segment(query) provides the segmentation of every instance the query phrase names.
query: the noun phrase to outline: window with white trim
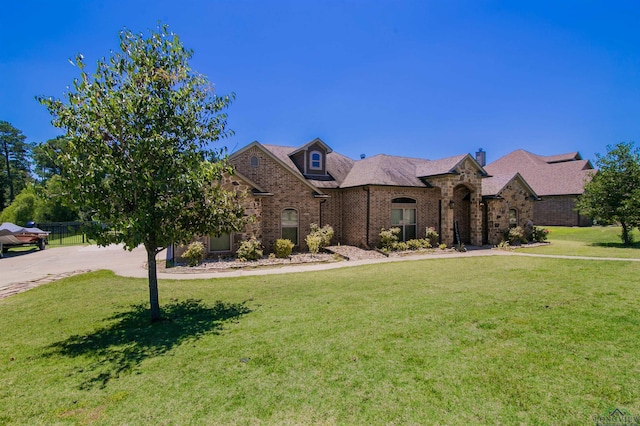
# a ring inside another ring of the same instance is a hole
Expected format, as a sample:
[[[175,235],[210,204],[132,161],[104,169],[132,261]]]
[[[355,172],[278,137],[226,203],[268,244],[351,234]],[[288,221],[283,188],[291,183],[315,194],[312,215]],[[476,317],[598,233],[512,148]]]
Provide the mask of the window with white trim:
[[[309,164],[310,169],[315,170],[322,170],[322,154],[318,151],[311,151],[310,156],[310,166]]]
[[[398,236],[401,241],[406,241],[417,238],[417,217],[416,200],[409,198],[397,198],[392,200],[391,219],[391,226],[400,228],[401,232]]]

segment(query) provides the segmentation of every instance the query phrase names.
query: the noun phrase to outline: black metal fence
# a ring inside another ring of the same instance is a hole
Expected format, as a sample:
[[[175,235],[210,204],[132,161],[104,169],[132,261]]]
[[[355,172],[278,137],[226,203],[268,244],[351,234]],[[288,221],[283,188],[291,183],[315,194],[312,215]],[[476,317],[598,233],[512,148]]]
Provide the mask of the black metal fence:
[[[67,245],[82,244],[88,241],[85,235],[82,222],[50,222],[48,223],[37,223],[35,226],[42,230],[50,232],[48,239],[48,243],[52,245]]]

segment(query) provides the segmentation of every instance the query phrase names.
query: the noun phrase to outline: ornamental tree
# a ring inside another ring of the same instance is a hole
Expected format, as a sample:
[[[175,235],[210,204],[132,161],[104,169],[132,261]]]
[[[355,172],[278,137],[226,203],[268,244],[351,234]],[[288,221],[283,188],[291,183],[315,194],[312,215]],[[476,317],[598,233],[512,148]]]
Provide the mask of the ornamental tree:
[[[83,56],[79,54],[72,63],[79,69],[80,75],[61,99],[37,97],[53,116],[53,125],[66,131],[67,145],[58,158],[69,197],[98,224],[93,235],[100,245],[121,242],[128,251],[142,244],[147,252],[151,318],[155,321],[161,318],[158,296],[156,254],[172,243],[187,243],[196,235],[219,234],[241,230],[245,222],[243,208],[239,205],[236,195],[223,189],[220,184],[223,175],[233,171],[227,163],[224,148],[212,148],[211,143],[229,135],[226,125],[227,115],[221,112],[231,103],[233,95],[217,96],[206,77],[193,71],[188,65],[194,51],[184,47],[179,38],[164,25],[144,36],[124,29],[119,33],[119,50],[99,60],[93,75],[87,71]]]
[[[632,245],[631,231],[640,221],[640,151],[634,147],[633,142],[623,142],[613,146],[607,146],[608,153],[603,156],[596,154],[596,164],[598,171],[593,176],[590,182],[586,183],[583,194],[579,197],[576,207],[583,213],[603,222],[615,222],[620,223],[622,230],[621,238],[624,245]]]

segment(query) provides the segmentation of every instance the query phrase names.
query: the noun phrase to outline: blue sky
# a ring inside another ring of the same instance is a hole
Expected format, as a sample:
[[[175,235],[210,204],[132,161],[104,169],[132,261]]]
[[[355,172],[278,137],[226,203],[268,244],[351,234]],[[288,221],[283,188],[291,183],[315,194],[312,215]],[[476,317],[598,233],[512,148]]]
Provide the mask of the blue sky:
[[[0,50],[0,119],[10,122],[34,142],[44,141],[61,133],[51,126],[48,112],[34,100],[34,95],[61,96],[78,72],[67,60],[82,52],[91,68],[95,61],[118,47],[118,31],[124,26],[138,33],[166,22],[195,53],[191,66],[209,77],[220,94],[235,91],[237,98],[229,110],[229,125],[237,134],[224,142],[232,151],[255,140],[265,143],[299,146],[318,136],[336,151],[354,158],[382,153],[435,159],[485,149],[489,162],[519,147],[541,155],[578,151],[593,161],[595,152],[605,154],[607,144],[640,139],[640,1],[455,1],[265,1],[169,1],[165,0],[45,1],[6,0],[3,4]]]

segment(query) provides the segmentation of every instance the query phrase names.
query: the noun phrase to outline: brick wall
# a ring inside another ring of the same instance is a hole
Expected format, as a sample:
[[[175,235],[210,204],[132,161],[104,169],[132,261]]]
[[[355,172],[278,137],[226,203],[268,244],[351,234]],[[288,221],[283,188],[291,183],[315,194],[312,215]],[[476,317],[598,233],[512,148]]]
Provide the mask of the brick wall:
[[[573,195],[564,195],[562,196],[548,196],[542,197],[542,200],[537,202],[534,207],[534,224],[544,226],[592,226],[591,220],[585,216],[581,216],[578,212],[574,210],[577,196]]]
[[[366,226],[367,204],[368,194],[367,189],[361,187],[342,189],[342,244],[352,245],[360,247],[367,247],[367,231]]]
[[[297,210],[299,216],[298,239],[298,249],[305,252],[307,248],[304,238],[308,235],[311,223],[320,224],[320,199],[314,197],[312,189],[297,176],[259,148],[252,148],[232,158],[232,163],[238,171],[274,195],[262,198],[262,216],[261,220],[262,232],[262,242],[266,252],[272,251],[275,241],[281,237],[281,211],[291,208]],[[257,167],[251,167],[250,160],[254,155],[259,161]]]
[[[440,198],[440,191],[435,188],[415,188],[371,186],[370,214],[369,233],[369,247],[376,247],[379,242],[379,234],[382,228],[387,229],[391,227],[391,218],[392,200],[398,198],[410,198],[416,200],[416,205],[417,238],[424,238],[427,227],[432,227],[438,230],[438,202]]]
[[[330,225],[334,230],[334,237],[331,244],[336,244],[338,243],[345,244],[343,240],[342,223],[342,216],[343,206],[342,202],[343,198],[341,190],[331,189],[327,189],[322,191],[330,197],[320,201],[321,216],[319,226]]]
[[[251,186],[237,176],[225,175],[219,184],[224,190],[236,192],[239,202],[244,208],[246,216],[251,218],[250,222],[240,232],[232,233],[231,238],[232,245],[231,250],[235,253],[242,241],[246,240],[254,236],[259,239],[261,238],[262,207],[261,198],[251,195]],[[209,240],[209,236],[198,236],[193,240],[202,242],[205,248],[205,257],[211,257],[217,256],[221,254],[210,253]],[[175,245],[174,257],[180,260],[182,255],[188,246],[185,245]]]

